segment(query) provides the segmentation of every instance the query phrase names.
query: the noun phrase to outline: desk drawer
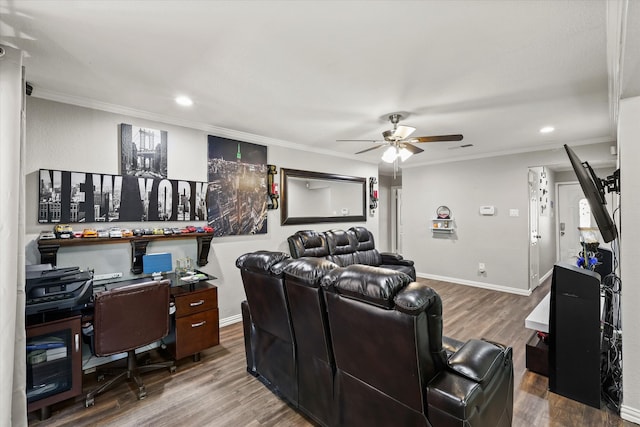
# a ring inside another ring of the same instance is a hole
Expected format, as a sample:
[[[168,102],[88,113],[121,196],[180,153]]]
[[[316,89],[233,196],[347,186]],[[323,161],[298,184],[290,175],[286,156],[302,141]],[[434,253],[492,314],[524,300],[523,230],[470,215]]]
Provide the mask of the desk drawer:
[[[197,353],[205,349],[219,344],[218,309],[213,309],[207,311],[176,319],[176,336],[175,355],[176,359]]]
[[[210,288],[199,291],[192,292],[175,296],[176,316],[178,318],[191,315],[192,314],[217,308],[217,288]]]

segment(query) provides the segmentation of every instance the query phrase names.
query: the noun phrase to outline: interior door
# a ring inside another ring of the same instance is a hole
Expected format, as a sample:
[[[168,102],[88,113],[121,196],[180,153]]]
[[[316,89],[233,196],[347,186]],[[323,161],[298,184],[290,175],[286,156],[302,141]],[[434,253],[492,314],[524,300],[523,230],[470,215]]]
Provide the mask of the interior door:
[[[530,236],[529,257],[529,289],[533,291],[539,284],[539,252],[538,239],[540,238],[539,231],[539,209],[538,186],[539,173],[535,170],[529,169],[528,175],[529,197],[529,232]]]
[[[558,248],[559,260],[573,264],[576,262],[578,255],[581,250],[580,239],[580,233],[578,229],[580,222],[580,200],[585,198],[582,189],[578,183],[558,183],[558,217],[557,221],[558,243]]]

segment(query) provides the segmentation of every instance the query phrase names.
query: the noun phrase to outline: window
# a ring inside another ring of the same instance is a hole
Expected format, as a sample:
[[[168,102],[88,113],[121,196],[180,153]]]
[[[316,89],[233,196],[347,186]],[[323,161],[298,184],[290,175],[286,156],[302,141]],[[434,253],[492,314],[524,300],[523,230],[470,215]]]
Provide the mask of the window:
[[[591,212],[589,204],[586,198],[584,198],[579,201],[579,228],[587,228],[591,227]]]

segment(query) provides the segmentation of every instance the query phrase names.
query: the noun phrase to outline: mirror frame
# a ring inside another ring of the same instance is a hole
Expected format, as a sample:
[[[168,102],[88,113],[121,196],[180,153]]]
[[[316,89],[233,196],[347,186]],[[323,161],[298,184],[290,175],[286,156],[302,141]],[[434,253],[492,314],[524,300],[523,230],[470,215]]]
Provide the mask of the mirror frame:
[[[366,178],[316,172],[291,169],[281,168],[281,225],[311,224],[316,223],[337,222],[366,221]],[[288,177],[297,178],[318,179],[330,181],[350,182],[358,184],[361,184],[362,214],[360,215],[335,216],[327,217],[293,217],[289,215],[288,200]]]

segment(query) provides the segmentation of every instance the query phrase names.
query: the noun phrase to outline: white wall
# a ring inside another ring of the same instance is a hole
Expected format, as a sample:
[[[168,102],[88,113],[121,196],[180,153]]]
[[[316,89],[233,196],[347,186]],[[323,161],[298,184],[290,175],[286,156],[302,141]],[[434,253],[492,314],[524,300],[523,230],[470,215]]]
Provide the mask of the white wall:
[[[26,214],[26,247],[27,263],[39,263],[39,254],[35,240],[41,230],[50,230],[53,226],[37,224],[37,202],[38,194],[37,175],[39,168],[111,174],[119,174],[118,124],[127,123],[168,131],[168,178],[207,182],[207,132],[169,124],[35,98],[28,98],[27,109],[26,185],[27,191]],[[244,253],[262,249],[288,252],[287,237],[300,229],[326,230],[332,228],[349,228],[356,223],[333,223],[286,226],[280,226],[280,209],[268,212],[268,231],[266,235],[221,237],[213,239],[208,264],[201,270],[218,277],[220,318],[239,320],[240,303],[245,297],[239,272],[235,266],[235,260]],[[284,145],[268,146],[268,162],[279,167],[362,177],[378,176],[377,165],[344,158],[299,151]],[[120,271],[130,274],[130,244],[111,244],[76,248],[61,248],[58,254],[58,266],[93,267],[97,273]],[[176,242],[151,242],[146,252],[172,251],[175,259],[184,256],[196,257],[196,239]],[[367,221],[356,225],[364,225],[378,236],[378,218],[367,216]],[[248,142],[263,143],[258,137],[252,141],[244,135],[239,140]],[[140,227],[140,223],[117,223],[123,227]],[[149,228],[163,223],[145,223]],[[168,223],[177,226],[186,223]],[[234,135],[223,135],[230,138]]]
[[[620,155],[621,189],[620,196],[620,223],[621,227],[620,248],[620,276],[622,283],[621,303],[622,307],[623,365],[623,405],[621,409],[621,417],[640,424],[640,357],[640,333],[637,326],[640,321],[640,294],[638,262],[640,258],[640,169],[638,165],[640,154],[640,96],[621,100],[620,105],[618,127],[618,148]]]
[[[528,295],[528,192],[527,173],[530,166],[569,164],[564,148],[489,158],[403,168],[404,257],[415,261],[418,274],[424,277],[440,278],[462,283]],[[450,208],[458,231],[452,236],[431,233],[428,229],[439,205],[445,205]],[[583,161],[613,160],[609,150],[610,143],[598,144],[572,147]],[[496,209],[495,216],[480,216],[478,207],[492,204]],[[486,274],[479,274],[478,262],[486,263]],[[519,216],[513,217],[509,215],[511,209],[518,209]],[[540,258],[546,264],[551,263],[544,256]],[[541,268],[541,274],[547,272]]]

